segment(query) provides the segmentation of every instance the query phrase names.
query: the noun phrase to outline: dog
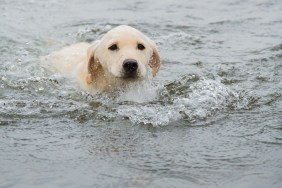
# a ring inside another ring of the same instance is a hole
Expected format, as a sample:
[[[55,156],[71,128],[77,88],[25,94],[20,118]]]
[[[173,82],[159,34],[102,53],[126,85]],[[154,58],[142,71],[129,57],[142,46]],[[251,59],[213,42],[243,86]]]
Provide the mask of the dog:
[[[91,92],[101,92],[126,86],[126,85],[144,80],[151,74],[154,78],[159,70],[161,63],[159,53],[155,42],[136,29],[126,25],[120,25],[110,30],[99,40],[97,40],[92,43],[78,43],[64,48],[59,51],[53,52],[43,58],[44,62],[53,67],[59,72],[64,75],[72,75],[76,77],[78,85],[84,90]]]

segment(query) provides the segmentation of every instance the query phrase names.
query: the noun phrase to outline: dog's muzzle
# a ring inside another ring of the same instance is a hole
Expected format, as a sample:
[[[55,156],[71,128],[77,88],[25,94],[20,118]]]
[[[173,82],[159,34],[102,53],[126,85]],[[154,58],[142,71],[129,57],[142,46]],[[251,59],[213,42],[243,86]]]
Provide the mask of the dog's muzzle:
[[[126,59],[125,61],[124,59],[123,65],[124,73],[125,77],[129,77],[132,78],[137,76],[138,64],[138,62],[136,60],[132,59]]]

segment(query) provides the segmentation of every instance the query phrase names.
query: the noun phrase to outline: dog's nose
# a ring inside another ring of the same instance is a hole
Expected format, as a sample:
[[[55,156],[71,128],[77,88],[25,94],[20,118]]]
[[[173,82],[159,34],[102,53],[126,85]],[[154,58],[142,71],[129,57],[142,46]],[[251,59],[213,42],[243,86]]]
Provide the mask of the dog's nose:
[[[129,73],[133,73],[136,72],[137,68],[138,70],[138,64],[136,60],[132,59],[126,59],[123,63],[123,67],[125,71],[125,72]]]

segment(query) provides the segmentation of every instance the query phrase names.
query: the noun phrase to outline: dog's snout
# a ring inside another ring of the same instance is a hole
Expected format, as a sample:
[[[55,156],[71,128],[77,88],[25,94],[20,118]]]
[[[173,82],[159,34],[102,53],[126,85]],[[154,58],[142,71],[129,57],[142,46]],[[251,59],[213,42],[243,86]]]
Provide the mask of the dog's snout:
[[[128,59],[123,62],[123,67],[126,73],[132,73],[136,72],[136,71],[138,68],[138,62],[136,60],[132,59]]]

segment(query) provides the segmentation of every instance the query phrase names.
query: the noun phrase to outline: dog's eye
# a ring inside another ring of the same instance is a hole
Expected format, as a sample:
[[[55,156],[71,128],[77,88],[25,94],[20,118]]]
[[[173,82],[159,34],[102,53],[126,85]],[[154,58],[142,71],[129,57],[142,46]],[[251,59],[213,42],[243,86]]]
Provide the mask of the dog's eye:
[[[114,45],[111,45],[108,49],[112,51],[114,51],[118,49],[118,48],[117,44],[112,44]]]
[[[142,44],[140,42],[137,46],[138,49],[140,50],[144,50],[145,48],[146,47]]]

